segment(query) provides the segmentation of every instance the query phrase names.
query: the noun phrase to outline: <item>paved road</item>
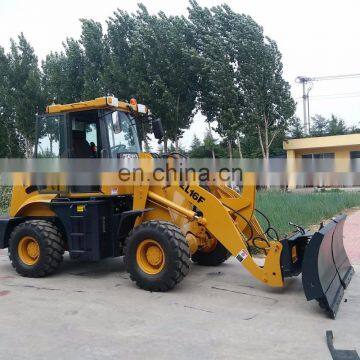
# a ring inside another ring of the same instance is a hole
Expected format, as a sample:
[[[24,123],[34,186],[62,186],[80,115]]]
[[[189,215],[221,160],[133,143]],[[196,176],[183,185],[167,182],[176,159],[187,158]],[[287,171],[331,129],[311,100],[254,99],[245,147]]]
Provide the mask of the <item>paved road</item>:
[[[58,275],[43,279],[28,279],[17,276],[9,264],[6,253],[2,252],[0,256],[0,359],[172,359],[320,359],[331,359],[325,340],[325,330],[333,330],[336,348],[360,350],[360,278],[356,274],[346,294],[347,303],[343,303],[335,321],[326,318],[315,302],[305,302],[300,278],[290,279],[284,289],[277,290],[269,289],[250,277],[234,258],[220,268],[207,268],[193,266],[190,274],[174,291],[167,293],[150,293],[139,290],[130,281],[124,270],[122,260],[116,259],[107,260],[97,264],[80,264],[66,259]],[[346,244],[354,263],[360,264],[358,248],[360,229],[360,213],[353,214],[345,227]],[[360,272],[360,266],[355,265],[356,270]]]
[[[356,264],[360,265],[360,211],[358,211],[349,216],[344,226],[344,245],[352,264]]]

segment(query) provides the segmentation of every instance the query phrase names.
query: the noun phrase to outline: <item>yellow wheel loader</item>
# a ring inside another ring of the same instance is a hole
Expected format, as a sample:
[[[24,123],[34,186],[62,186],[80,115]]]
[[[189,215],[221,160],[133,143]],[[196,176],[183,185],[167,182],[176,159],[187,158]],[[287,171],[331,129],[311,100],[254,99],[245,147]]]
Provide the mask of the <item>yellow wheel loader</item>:
[[[272,287],[282,287],[286,278],[302,274],[302,281],[307,300],[316,299],[329,315],[334,318],[346,288],[354,272],[343,246],[342,232],[345,216],[336,217],[313,234],[300,227],[289,237],[280,240],[269,224],[266,229],[262,229],[256,215],[265,216],[255,209],[256,186],[254,176],[248,172],[244,174],[241,194],[222,183],[205,185],[198,181],[185,182],[170,178],[161,184],[154,184],[146,179],[130,183],[117,174],[103,172],[97,185],[44,185],[14,182],[9,218],[0,220],[0,249],[8,248],[11,264],[20,275],[30,277],[41,277],[52,274],[61,264],[64,252],[68,251],[71,258],[90,261],[97,261],[104,258],[124,256],[124,262],[132,280],[141,288],[151,291],[168,291],[182,281],[189,271],[191,261],[203,266],[218,266],[233,255],[254,278]],[[133,99],[128,103],[119,101],[114,97],[103,97],[94,100],[64,105],[50,105],[44,115],[37,116],[35,158],[44,159],[86,159],[92,161],[117,159],[125,156],[138,158],[147,174],[151,172],[151,162],[155,155],[141,152],[138,136],[139,122],[152,126],[155,137],[161,140],[162,134],[161,122],[153,117],[146,106],[139,104]],[[265,253],[261,263],[253,257],[254,249]]]

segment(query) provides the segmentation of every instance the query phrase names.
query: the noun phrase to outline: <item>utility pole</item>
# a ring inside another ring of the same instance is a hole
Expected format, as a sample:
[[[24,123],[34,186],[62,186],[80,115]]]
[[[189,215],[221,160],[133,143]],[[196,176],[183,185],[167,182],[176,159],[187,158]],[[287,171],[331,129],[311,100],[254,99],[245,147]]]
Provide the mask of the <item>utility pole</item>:
[[[310,99],[309,94],[313,87],[313,84],[311,80],[308,87],[306,96],[307,104],[307,127],[308,125],[307,131],[309,135],[310,133],[311,126],[310,123],[311,119],[310,112]]]
[[[303,113],[304,131],[305,135],[310,133],[310,111],[309,98],[309,94],[313,86],[313,82],[316,81],[337,80],[352,79],[356,79],[360,78],[360,72],[355,74],[348,74],[336,75],[316,77],[310,77],[300,76],[295,79],[295,82],[302,84],[303,96],[302,95],[303,101]],[[308,82],[309,86],[307,87]]]
[[[304,132],[307,133],[308,126],[307,125],[307,104],[306,87],[306,82],[303,77],[302,79],[303,97],[303,120]]]
[[[298,77],[294,80],[298,83],[302,84],[303,96],[302,95],[303,101],[303,125],[305,135],[310,133],[310,117],[309,96],[309,92],[311,89],[310,87],[307,92],[306,87],[307,83],[311,81],[311,79],[306,77],[300,76]]]

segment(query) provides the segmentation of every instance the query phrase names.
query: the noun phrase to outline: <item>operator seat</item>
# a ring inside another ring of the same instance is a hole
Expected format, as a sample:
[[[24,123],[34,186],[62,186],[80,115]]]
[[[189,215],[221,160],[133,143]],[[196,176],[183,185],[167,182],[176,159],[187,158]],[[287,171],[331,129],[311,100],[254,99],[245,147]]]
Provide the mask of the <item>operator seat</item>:
[[[94,150],[86,140],[86,132],[79,130],[73,130],[72,133],[73,146],[72,151],[72,158],[93,158],[97,156]],[[99,191],[99,185],[71,185],[71,191],[75,193],[82,193],[95,192]]]
[[[90,158],[94,157],[94,153],[90,145],[87,141],[86,139],[86,135],[84,131],[77,130],[73,130],[72,132],[73,148],[73,156],[71,157],[78,158]]]

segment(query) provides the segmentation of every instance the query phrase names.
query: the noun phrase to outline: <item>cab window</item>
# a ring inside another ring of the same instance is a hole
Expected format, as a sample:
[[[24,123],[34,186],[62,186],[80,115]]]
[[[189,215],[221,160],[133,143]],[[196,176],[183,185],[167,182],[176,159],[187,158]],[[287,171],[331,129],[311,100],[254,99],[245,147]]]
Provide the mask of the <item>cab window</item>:
[[[136,153],[140,152],[139,139],[138,141],[136,126],[135,121],[130,114],[118,111],[119,112],[114,112],[106,117],[106,124],[107,126],[111,157],[116,157],[123,153]]]
[[[98,129],[97,122],[91,122],[84,119],[78,118],[76,117],[72,119],[72,130],[71,134],[72,140],[72,157],[77,158],[94,158],[98,157]]]
[[[62,157],[66,156],[65,137],[65,130],[64,115],[46,115],[44,116],[37,116],[37,135],[38,139],[36,145],[35,153],[37,158],[55,158]]]

